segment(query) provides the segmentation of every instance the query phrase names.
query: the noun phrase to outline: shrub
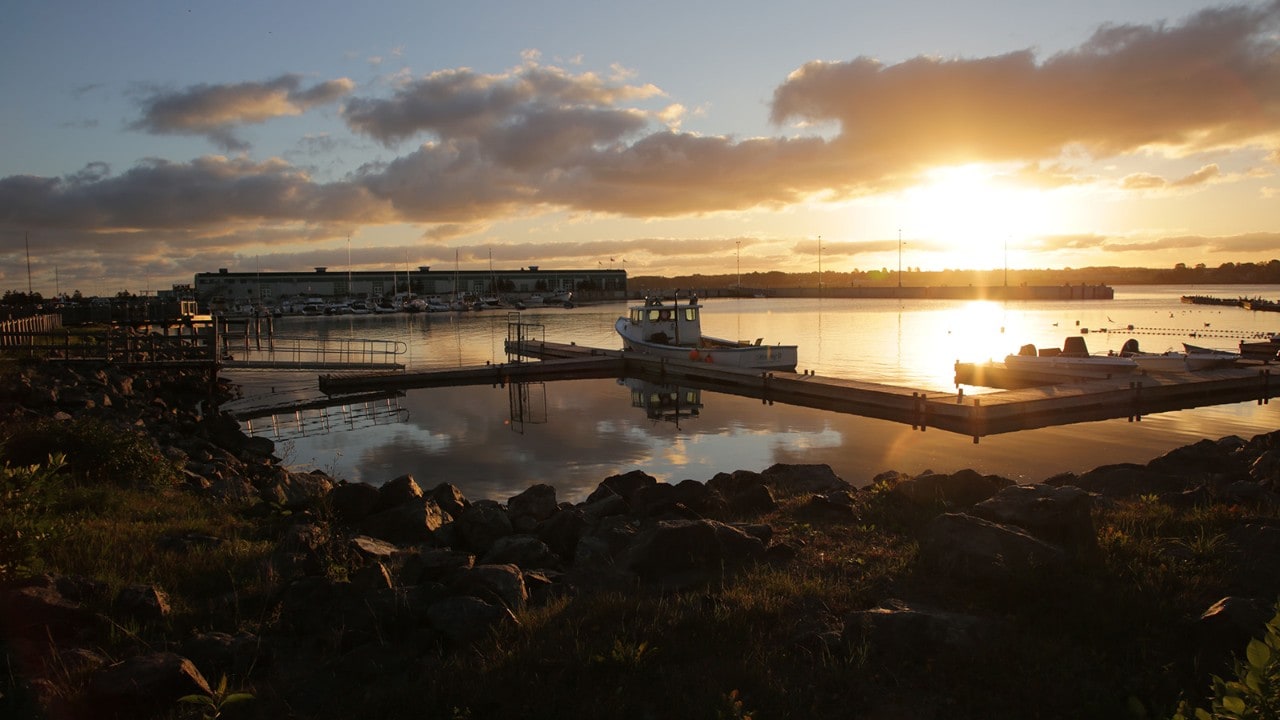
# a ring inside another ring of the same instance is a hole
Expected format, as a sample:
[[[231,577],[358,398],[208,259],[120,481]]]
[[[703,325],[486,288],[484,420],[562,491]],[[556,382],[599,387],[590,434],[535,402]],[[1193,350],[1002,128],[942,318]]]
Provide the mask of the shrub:
[[[58,473],[64,468],[64,457],[54,454],[45,464],[11,467],[7,462],[0,466],[0,580],[40,571],[41,548],[48,543],[55,542],[63,529],[61,522],[52,516],[51,511],[62,490]]]
[[[136,428],[118,426],[98,418],[83,418],[69,423],[44,419],[18,429],[9,437],[5,453],[9,460],[22,464],[34,463],[53,454],[64,454],[68,471],[76,481],[86,483],[109,483],[120,487],[147,488],[171,484],[176,481],[179,469],[174,462],[166,458],[153,438]]]

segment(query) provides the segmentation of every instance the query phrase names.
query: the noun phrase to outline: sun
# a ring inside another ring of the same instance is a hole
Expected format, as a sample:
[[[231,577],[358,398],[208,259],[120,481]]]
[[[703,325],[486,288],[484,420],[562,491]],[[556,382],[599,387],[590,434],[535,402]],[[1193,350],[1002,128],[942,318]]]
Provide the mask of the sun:
[[[1010,265],[1024,267],[1034,238],[1050,232],[1057,213],[1047,192],[1017,184],[1006,168],[981,164],[934,168],[926,173],[924,182],[903,192],[904,235],[931,250],[935,267],[989,269]]]

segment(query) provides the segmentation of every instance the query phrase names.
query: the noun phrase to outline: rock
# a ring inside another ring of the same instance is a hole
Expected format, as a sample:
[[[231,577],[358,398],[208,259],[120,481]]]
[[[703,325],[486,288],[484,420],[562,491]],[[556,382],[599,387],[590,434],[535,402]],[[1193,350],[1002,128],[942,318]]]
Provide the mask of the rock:
[[[654,527],[639,533],[618,564],[639,576],[642,580],[659,583],[667,587],[687,587],[719,576],[723,573],[762,560],[765,550],[764,543],[740,530],[715,520],[660,522]]]
[[[432,489],[428,494],[428,498],[432,500],[453,518],[459,518],[471,505],[458,488],[448,483],[444,483]]]
[[[486,636],[492,627],[508,623],[517,624],[515,617],[510,610],[500,604],[489,603],[476,597],[466,596],[457,596],[443,599],[432,604],[426,609],[426,617],[431,626],[453,642],[463,644],[478,640]]]
[[[498,602],[514,611],[523,609],[529,597],[520,568],[510,564],[497,564],[493,565],[478,565],[468,570],[461,571],[454,575],[450,587],[456,594],[469,595],[489,601]]]
[[[128,618],[145,621],[158,620],[170,614],[170,607],[166,593],[154,585],[140,584],[126,586],[121,589],[114,600],[113,607],[115,612]]]
[[[335,517],[338,521],[347,524],[352,524],[358,522],[371,513],[379,501],[380,495],[377,487],[367,483],[350,483],[342,482],[333,488],[328,497],[328,501]]]
[[[486,564],[514,564],[523,569],[559,569],[564,565],[561,561],[544,542],[530,535],[511,535],[498,538],[483,557],[482,562]]]
[[[630,506],[624,498],[605,487],[603,492],[599,489],[584,503],[580,506],[580,510],[589,522],[597,522],[601,519],[610,516],[622,515],[630,511]]]
[[[475,565],[475,557],[471,554],[436,548],[425,548],[407,558],[400,572],[403,584],[414,585],[425,582],[438,581],[452,575],[459,570],[469,570]]]
[[[588,526],[584,513],[579,508],[567,508],[559,511],[541,523],[536,530],[537,537],[545,543],[555,555],[567,562],[572,562],[575,549],[579,540],[585,532]]]
[[[1076,476],[1071,483],[1084,490],[1108,498],[1126,498],[1149,494],[1162,496],[1181,493],[1193,486],[1186,478],[1163,472],[1151,470],[1141,465],[1122,463],[1102,466]]]
[[[742,491],[726,497],[728,511],[733,515],[739,517],[755,517],[776,511],[778,507],[772,490],[764,484],[750,485]]]
[[[33,637],[43,638],[50,635],[56,638],[63,638],[75,636],[90,628],[94,622],[94,615],[79,603],[64,597],[50,582],[50,586],[40,585],[17,588],[0,595],[0,628],[5,631],[0,634],[10,637]]]
[[[1074,554],[1090,555],[1097,551],[1097,539],[1092,517],[1093,498],[1081,489],[1069,486],[1057,488],[1046,485],[1014,485],[1003,488],[993,497],[978,503],[970,511],[973,515],[993,522],[1020,527],[1038,538],[1061,546]]]
[[[362,531],[368,535],[388,542],[400,544],[411,544],[425,542],[432,538],[432,534],[444,524],[444,515],[435,501],[418,499],[418,501],[394,507],[366,517],[358,524]]]
[[[97,715],[134,716],[173,709],[179,698],[190,694],[210,695],[212,691],[204,677],[190,660],[171,652],[157,652],[131,658],[103,670],[93,677],[88,687],[88,705],[94,708]]]
[[[1205,439],[1189,445],[1175,448],[1164,455],[1149,462],[1146,467],[1154,472],[1178,476],[1218,476],[1247,475],[1247,468],[1238,452],[1243,443],[1241,438],[1230,436],[1216,441]]]
[[[406,474],[393,479],[380,487],[378,500],[372,512],[378,512],[408,504],[417,502],[425,497],[422,488],[417,484],[412,475]]]
[[[657,479],[640,470],[634,470],[623,474],[610,476],[600,483],[596,490],[589,495],[586,502],[589,503],[606,496],[610,493],[618,495],[629,503],[632,496],[638,489],[657,483]]]
[[[846,643],[852,647],[864,644],[873,655],[893,664],[917,664],[948,650],[962,652],[977,645],[995,631],[995,624],[976,616],[945,611],[918,604],[914,605],[898,600],[889,600],[874,609],[850,613],[845,620],[842,635]]]
[[[706,482],[706,486],[709,490],[727,499],[747,491],[765,486],[765,478],[759,473],[746,470],[737,470],[730,473],[719,472]]]
[[[558,509],[555,487],[545,484],[535,484],[524,491],[510,498],[507,504],[507,513],[514,529],[523,532],[531,532],[538,523],[551,517]]]
[[[300,510],[314,507],[331,494],[334,484],[333,479],[318,470],[307,473],[284,472],[276,485],[275,500],[284,507],[293,510]]]
[[[816,495],[810,497],[793,511],[797,519],[812,522],[823,522],[846,523],[853,521],[857,518],[852,506],[846,503],[836,502],[824,496]]]
[[[761,474],[767,485],[780,497],[789,497],[813,493],[824,493],[835,490],[847,490],[852,487],[836,475],[830,466],[825,464],[775,464],[768,468]]]
[[[970,469],[965,469],[952,474],[940,474],[928,473],[897,482],[893,487],[893,492],[915,505],[923,507],[961,508],[968,507],[987,499],[1003,488],[1012,485],[1013,481],[994,475],[982,475]]]
[[[399,547],[391,543],[365,535],[358,535],[350,539],[351,547],[364,558],[379,561],[387,561],[400,551]]]
[[[1226,597],[1219,600],[1199,617],[1195,624],[1196,657],[1206,666],[1206,672],[1223,675],[1231,668],[1232,659],[1241,653],[1251,640],[1264,635],[1267,622],[1274,616],[1270,605],[1253,598]]]
[[[1062,569],[1066,563],[1066,556],[1063,550],[1014,527],[1001,525],[966,514],[950,513],[938,516],[929,525],[920,547],[920,559],[927,566],[942,574],[979,581],[1004,582],[1016,578],[1026,579],[1032,572]]]
[[[324,571],[325,561],[321,556],[320,549],[328,540],[328,534],[324,527],[314,524],[295,524],[286,529],[272,554],[272,561],[278,572],[287,577],[298,573],[310,575],[320,574]]]
[[[498,504],[491,501],[481,501],[474,504],[455,520],[457,529],[466,548],[480,555],[486,553],[497,539],[511,534],[514,530],[506,512]]]

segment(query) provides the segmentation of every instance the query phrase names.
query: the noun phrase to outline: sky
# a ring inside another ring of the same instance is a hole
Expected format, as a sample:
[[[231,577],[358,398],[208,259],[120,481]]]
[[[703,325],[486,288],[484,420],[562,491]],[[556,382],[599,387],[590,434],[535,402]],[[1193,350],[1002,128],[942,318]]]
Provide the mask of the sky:
[[[1215,4],[1177,0],[1081,0],[1073,2],[914,0],[880,3],[829,0],[612,3],[559,0],[440,2],[434,0],[221,2],[15,0],[0,29],[0,289],[90,295],[163,290],[200,272],[415,268],[622,268],[632,276],[893,269],[1144,267],[1267,261],[1280,256],[1280,0]]]

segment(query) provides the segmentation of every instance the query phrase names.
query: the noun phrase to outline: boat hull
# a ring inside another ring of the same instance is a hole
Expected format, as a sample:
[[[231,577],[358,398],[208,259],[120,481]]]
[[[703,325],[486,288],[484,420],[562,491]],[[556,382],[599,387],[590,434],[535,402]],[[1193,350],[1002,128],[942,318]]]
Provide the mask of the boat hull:
[[[1138,369],[1138,365],[1133,359],[1116,356],[1093,356],[1087,357],[1010,355],[1005,358],[1006,367],[1031,370],[1083,371],[1112,374],[1131,373]]]
[[[726,366],[759,369],[794,370],[798,361],[798,346],[776,345],[740,345],[704,338],[703,344],[697,347],[692,346],[655,343],[630,337],[623,331],[627,320],[621,317],[614,327],[623,341],[625,350],[674,360],[715,364]]]

